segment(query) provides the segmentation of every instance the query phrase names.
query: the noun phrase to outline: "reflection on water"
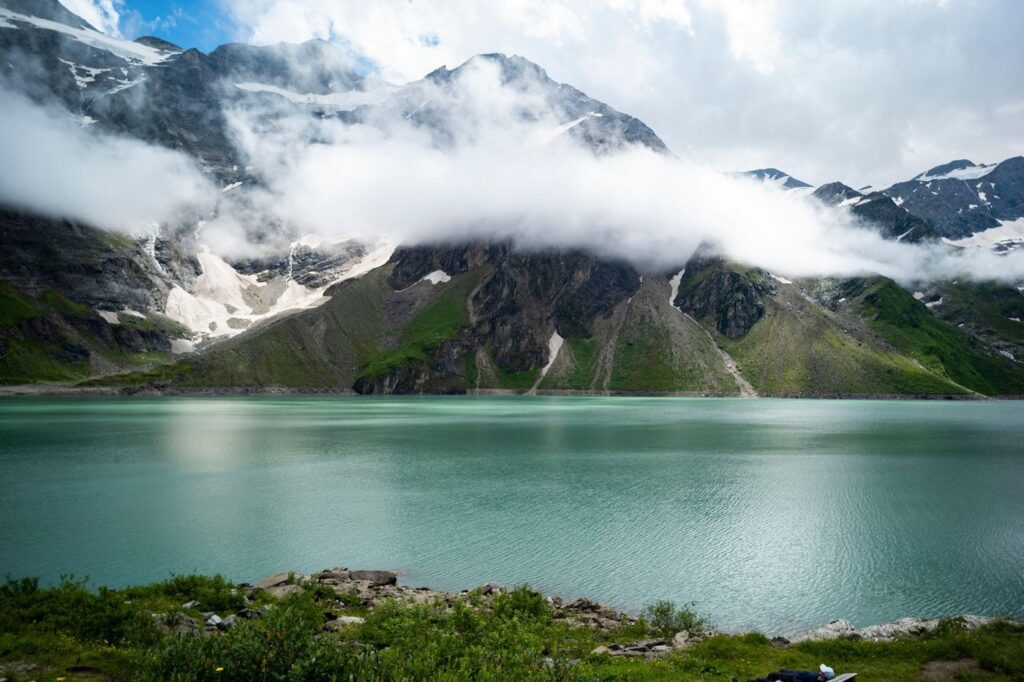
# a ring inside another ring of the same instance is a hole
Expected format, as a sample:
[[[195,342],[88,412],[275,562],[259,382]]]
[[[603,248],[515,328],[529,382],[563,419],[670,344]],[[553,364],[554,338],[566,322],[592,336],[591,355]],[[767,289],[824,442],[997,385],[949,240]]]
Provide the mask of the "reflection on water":
[[[902,616],[964,612],[1024,614],[1024,404],[1017,402],[974,403],[580,398],[257,398],[247,399],[69,400],[3,400],[0,404],[0,500],[7,520],[0,528],[0,572],[54,578],[65,571],[113,584],[158,579],[172,572],[222,572],[241,581],[282,569],[311,570],[336,565],[403,569],[411,583],[457,590],[490,580],[529,584],[565,596],[585,595],[631,609],[658,598],[695,601],[724,628],[800,628],[843,616],[863,625]]]

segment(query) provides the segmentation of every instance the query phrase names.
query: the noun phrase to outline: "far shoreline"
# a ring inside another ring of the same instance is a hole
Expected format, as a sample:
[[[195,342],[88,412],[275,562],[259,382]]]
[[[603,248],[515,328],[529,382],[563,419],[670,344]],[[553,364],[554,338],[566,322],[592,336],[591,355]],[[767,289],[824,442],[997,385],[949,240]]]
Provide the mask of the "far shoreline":
[[[536,397],[614,398],[693,398],[747,400],[756,401],[762,399],[782,400],[883,401],[1024,401],[1024,395],[988,396],[976,393],[964,394],[814,393],[784,393],[743,396],[733,393],[689,392],[646,392],[546,390],[529,391],[513,389],[474,389],[459,393],[413,393],[361,394],[351,389],[328,387],[241,386],[201,387],[188,387],[80,386],[69,384],[23,384],[0,386],[0,397],[115,397],[134,398],[185,397],[287,397],[292,396],[355,397],[377,398],[384,397],[520,397],[526,399]]]

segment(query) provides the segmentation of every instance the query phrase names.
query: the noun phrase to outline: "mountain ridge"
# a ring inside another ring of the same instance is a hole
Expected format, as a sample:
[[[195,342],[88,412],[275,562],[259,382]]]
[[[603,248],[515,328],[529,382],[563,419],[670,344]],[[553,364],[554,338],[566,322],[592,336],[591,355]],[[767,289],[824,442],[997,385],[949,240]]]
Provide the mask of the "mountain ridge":
[[[9,315],[0,331],[0,384],[33,380],[31,372],[4,369],[12,348],[33,349],[19,367],[47,367],[36,377],[139,390],[329,390],[367,393],[492,391],[749,395],[1024,395],[1021,294],[1014,287],[964,282],[921,283],[922,292],[871,277],[790,279],[701,251],[671,272],[652,272],[580,249],[523,249],[502,241],[395,246],[349,243],[308,245],[296,234],[261,255],[228,262],[204,249],[193,225],[171,226],[137,240],[71,221],[0,209],[0,232],[7,250],[0,261]],[[117,42],[66,17],[70,33],[19,18],[0,28],[0,54],[28,50],[47,74],[30,92],[36,98],[57,100],[112,132],[189,153],[228,191],[258,183],[226,133],[224,107],[239,102],[273,103],[270,116],[331,117],[347,125],[373,123],[376,112],[397,112],[444,148],[462,134],[452,109],[429,97],[438,93],[464,98],[463,76],[476,68],[495,68],[503,88],[532,95],[532,106],[564,123],[558,133],[600,156],[639,146],[671,156],[669,148],[646,124],[549,77],[543,68],[521,56],[487,53],[400,87],[375,82],[355,70],[344,51],[324,41],[261,47],[230,43],[205,54],[152,37]],[[888,190],[863,194],[837,182],[815,188],[774,167],[739,174],[850,215],[888,240],[941,245],[952,209],[928,190],[911,197]],[[936,167],[903,184],[919,189],[932,182],[965,184],[964,179],[932,177],[976,172],[999,185],[987,215],[1013,216],[1023,159],[1016,157],[990,167],[959,159]],[[9,14],[18,2],[2,0]]]

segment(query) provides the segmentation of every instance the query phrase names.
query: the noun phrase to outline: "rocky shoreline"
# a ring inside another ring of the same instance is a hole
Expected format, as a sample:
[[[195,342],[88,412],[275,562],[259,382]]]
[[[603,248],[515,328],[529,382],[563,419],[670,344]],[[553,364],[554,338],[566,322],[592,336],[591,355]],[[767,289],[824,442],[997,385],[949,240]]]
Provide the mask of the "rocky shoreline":
[[[199,602],[189,602],[182,605],[184,611],[200,612],[200,619],[180,611],[164,614],[152,614],[158,626],[168,632],[209,636],[230,629],[240,620],[261,618],[279,600],[312,587],[336,594],[338,608],[325,612],[324,631],[338,631],[364,622],[364,618],[343,612],[354,607],[368,612],[389,599],[411,604],[440,603],[449,606],[478,599],[486,604],[498,594],[508,592],[508,588],[495,583],[487,583],[476,588],[455,593],[398,584],[399,573],[382,570],[355,570],[344,567],[335,567],[308,574],[285,572],[275,573],[253,584],[241,583],[236,588],[244,593],[245,606],[236,613],[224,617],[212,612],[204,612]],[[923,637],[937,632],[944,622],[955,620],[964,630],[974,630],[1005,618],[963,615],[950,618],[904,618],[886,623],[857,628],[848,620],[837,620],[797,635],[771,637],[772,647],[784,648],[804,642],[842,639],[880,642]],[[545,596],[554,621],[611,635],[625,627],[636,625],[639,618],[610,606],[585,598],[568,600],[555,596]],[[682,630],[667,638],[617,642],[597,647],[592,653],[629,658],[642,657],[653,658],[692,647],[707,637],[717,634],[741,634],[745,633],[693,632]]]

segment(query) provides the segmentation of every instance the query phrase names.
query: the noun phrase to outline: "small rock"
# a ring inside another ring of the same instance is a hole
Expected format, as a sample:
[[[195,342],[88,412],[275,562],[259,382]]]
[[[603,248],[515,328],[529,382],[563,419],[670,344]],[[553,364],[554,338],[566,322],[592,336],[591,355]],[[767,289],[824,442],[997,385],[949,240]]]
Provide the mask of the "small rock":
[[[340,616],[332,620],[328,621],[323,628],[328,631],[338,631],[350,625],[357,625],[365,623],[365,619],[360,617],[352,616]]]
[[[229,615],[221,620],[221,622],[217,624],[217,627],[223,631],[227,631],[232,629],[236,625],[238,621],[238,616],[234,615]]]
[[[262,616],[262,612],[252,609],[246,608],[242,608],[236,613],[237,617],[241,619],[252,620],[258,619]]]
[[[506,589],[502,585],[495,583],[486,583],[478,588],[482,596],[483,595],[489,595],[506,592]]]
[[[221,617],[214,613],[209,616],[205,621],[207,625],[217,627],[221,625],[223,621]]]
[[[313,576],[317,582],[329,584],[337,584],[350,581],[350,574],[348,570],[342,567],[328,569],[321,571]]]
[[[841,619],[832,621],[832,622],[793,638],[793,641],[824,640],[846,638],[857,630],[850,621]]]
[[[192,635],[199,634],[202,629],[198,621],[190,616],[177,612],[171,612],[173,613],[163,614],[156,613],[152,614],[156,626],[162,633],[173,635]]]
[[[597,655],[606,654],[610,653],[610,649],[606,646],[599,646],[592,650],[591,655]]]
[[[770,644],[773,648],[780,649],[789,647],[791,643],[789,639],[781,636],[775,636],[770,640]]]
[[[690,638],[690,634],[687,630],[683,630],[676,633],[673,638],[672,643],[673,647],[680,649],[685,649],[691,646]]]
[[[267,590],[267,589],[287,584],[294,574],[287,572],[279,572],[265,578],[257,583],[255,587],[259,589]]]
[[[196,609],[200,605],[200,601],[192,600],[182,604],[181,608],[186,609]]]
[[[285,584],[268,588],[264,590],[268,595],[275,599],[281,599],[289,595],[302,593],[303,589],[301,586],[293,584]]]

